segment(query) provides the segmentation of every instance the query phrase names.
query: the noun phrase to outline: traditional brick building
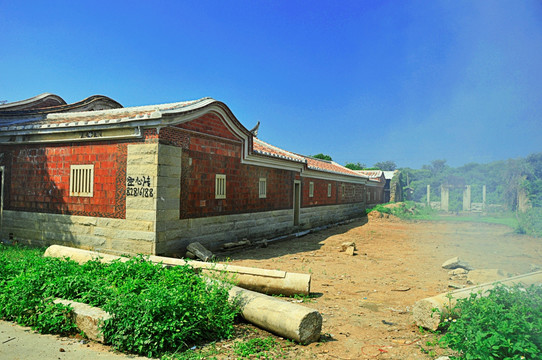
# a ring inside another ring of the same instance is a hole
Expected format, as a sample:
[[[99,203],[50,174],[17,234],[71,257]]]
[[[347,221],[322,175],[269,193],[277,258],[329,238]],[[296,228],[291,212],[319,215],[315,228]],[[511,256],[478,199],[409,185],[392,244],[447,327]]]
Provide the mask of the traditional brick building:
[[[374,203],[376,198],[369,198],[369,193],[381,193],[383,184],[332,162],[299,155],[275,147],[260,140],[240,123],[225,104],[210,98],[162,105],[125,108],[113,100],[102,96],[94,96],[74,104],[67,104],[59,97],[49,93],[24,101],[0,105],[1,239],[44,245],[56,243],[118,253],[182,254],[189,242],[198,241],[212,249],[218,249],[223,243],[245,238],[255,240],[272,237],[339,221],[363,214],[367,202]]]

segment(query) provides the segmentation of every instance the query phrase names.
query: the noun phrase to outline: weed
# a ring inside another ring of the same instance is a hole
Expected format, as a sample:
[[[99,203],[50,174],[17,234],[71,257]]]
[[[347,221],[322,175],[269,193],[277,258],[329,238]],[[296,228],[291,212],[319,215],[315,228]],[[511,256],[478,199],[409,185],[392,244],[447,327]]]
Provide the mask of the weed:
[[[271,337],[263,338],[254,338],[246,341],[240,342],[235,343],[234,348],[234,353],[242,358],[249,358],[268,359],[270,360],[275,358],[269,352],[276,351],[279,346],[275,339]]]
[[[507,288],[503,286],[499,286],[491,290],[487,298],[473,292],[469,298],[458,300],[456,310],[461,314],[457,319],[449,318],[442,323],[441,329],[446,332],[441,339],[443,344],[459,352],[464,359],[542,359],[542,286],[533,286],[527,289],[520,287]]]
[[[148,262],[144,257],[137,257],[126,262],[116,261],[110,264],[104,264],[94,261],[81,265],[69,260],[41,257],[43,250],[31,250],[20,247],[7,247],[0,244],[0,318],[32,327],[41,332],[66,333],[73,331],[75,327],[67,315],[71,308],[52,303],[52,299],[57,298],[80,301],[102,308],[111,314],[112,318],[104,322],[101,329],[106,340],[119,350],[145,355],[149,357],[184,351],[192,344],[202,341],[230,337],[233,333],[233,320],[238,312],[237,308],[228,302],[228,285],[216,282],[207,282],[195,274],[194,270],[187,265],[168,268]]]

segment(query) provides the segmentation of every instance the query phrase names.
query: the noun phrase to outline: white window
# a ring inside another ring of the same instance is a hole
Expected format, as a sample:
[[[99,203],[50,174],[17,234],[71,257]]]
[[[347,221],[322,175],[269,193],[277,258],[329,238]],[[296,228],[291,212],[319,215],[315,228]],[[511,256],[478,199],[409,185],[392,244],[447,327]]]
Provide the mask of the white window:
[[[224,174],[216,174],[215,179],[215,198],[218,199],[225,199],[226,197],[226,175]]]
[[[341,186],[342,194],[342,198],[345,198],[346,192],[345,188],[345,184],[342,184]]]
[[[309,184],[309,197],[313,197],[314,195],[314,184],[315,183],[311,182]]]
[[[259,181],[259,198],[266,198],[266,178],[260,178]]]
[[[93,197],[94,173],[94,165],[70,165],[70,196],[89,197]]]
[[[329,197],[331,197],[332,191],[332,185],[330,184],[328,184],[328,188],[327,195]]]

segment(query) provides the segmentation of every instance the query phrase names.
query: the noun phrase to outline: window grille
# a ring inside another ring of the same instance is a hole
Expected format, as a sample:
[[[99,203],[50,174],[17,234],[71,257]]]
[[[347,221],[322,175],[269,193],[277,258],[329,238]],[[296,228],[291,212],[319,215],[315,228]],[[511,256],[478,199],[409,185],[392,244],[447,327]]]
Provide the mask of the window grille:
[[[259,198],[266,198],[266,178],[260,178],[259,181]]]
[[[332,185],[330,184],[328,184],[328,188],[327,195],[329,197],[331,197],[332,191]]]
[[[222,174],[216,174],[215,179],[215,198],[218,199],[225,199],[226,197],[226,175]]]
[[[94,173],[94,165],[70,165],[70,196],[89,197],[93,197]]]
[[[309,184],[309,197],[313,197],[314,195],[314,184],[315,183],[311,182]]]

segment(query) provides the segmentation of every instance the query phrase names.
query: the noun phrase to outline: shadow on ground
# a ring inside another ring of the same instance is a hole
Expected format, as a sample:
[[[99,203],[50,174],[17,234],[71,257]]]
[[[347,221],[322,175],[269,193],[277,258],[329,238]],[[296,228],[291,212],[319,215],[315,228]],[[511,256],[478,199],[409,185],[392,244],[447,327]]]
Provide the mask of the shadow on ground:
[[[367,224],[368,220],[366,216],[345,224],[339,225],[326,229],[314,232],[304,236],[269,242],[267,247],[247,248],[226,252],[216,253],[221,260],[228,258],[234,260],[264,260],[282,256],[319,250],[322,246],[324,241],[330,237],[344,234],[353,229]]]

